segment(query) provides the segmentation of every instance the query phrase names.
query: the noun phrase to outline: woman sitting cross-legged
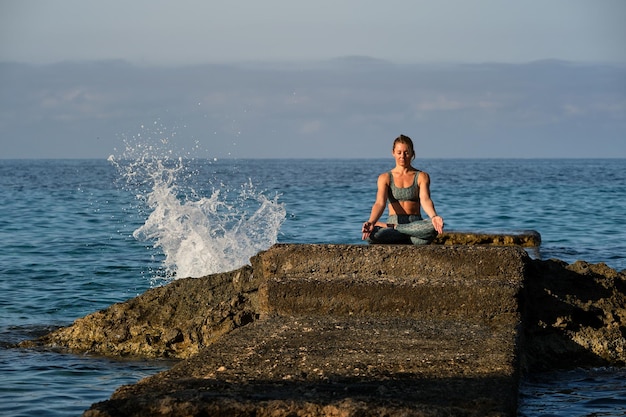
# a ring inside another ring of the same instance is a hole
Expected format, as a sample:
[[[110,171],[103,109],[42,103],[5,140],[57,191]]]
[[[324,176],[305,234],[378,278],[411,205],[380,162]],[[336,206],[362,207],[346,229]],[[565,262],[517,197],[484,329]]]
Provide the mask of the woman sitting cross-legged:
[[[391,171],[380,174],[377,183],[377,195],[370,214],[369,220],[364,223],[362,229],[362,239],[372,243],[390,244],[411,243],[417,245],[429,244],[439,233],[443,233],[444,222],[442,217],[437,215],[434,204],[430,196],[430,179],[428,174],[413,167],[412,162],[415,157],[413,142],[408,136],[400,135],[393,143],[392,154],[395,160],[396,166]],[[379,222],[388,202],[389,215],[386,223]],[[430,219],[423,219],[421,215],[421,208],[428,215]]]

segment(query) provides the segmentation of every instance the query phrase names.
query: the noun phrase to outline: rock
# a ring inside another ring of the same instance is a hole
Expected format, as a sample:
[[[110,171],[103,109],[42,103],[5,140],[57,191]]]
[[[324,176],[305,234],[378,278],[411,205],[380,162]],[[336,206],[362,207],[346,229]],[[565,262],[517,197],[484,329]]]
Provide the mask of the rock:
[[[531,262],[527,275],[523,299],[525,313],[524,322],[526,345],[524,358],[526,367],[532,371],[538,370],[569,369],[577,367],[608,366],[626,366],[626,271],[618,272],[601,263],[594,265],[579,261],[569,265],[562,261],[553,259],[544,261],[536,260]]]
[[[247,266],[234,271],[198,278],[179,279],[165,286],[151,289],[140,296],[76,320],[71,326],[58,329],[34,341],[22,342],[21,347],[43,346],[66,349],[76,353],[87,352],[101,355],[148,358],[187,358],[197,354],[200,350],[234,329],[254,321],[259,315],[253,308],[253,301],[257,296],[258,282],[255,282],[251,267]]]
[[[541,237],[538,232],[531,230],[523,230],[525,231],[512,232],[490,233],[486,232],[482,233],[457,231],[444,231],[444,233],[437,236],[433,242],[434,244],[453,245],[484,245],[507,246],[539,247],[541,243]]]

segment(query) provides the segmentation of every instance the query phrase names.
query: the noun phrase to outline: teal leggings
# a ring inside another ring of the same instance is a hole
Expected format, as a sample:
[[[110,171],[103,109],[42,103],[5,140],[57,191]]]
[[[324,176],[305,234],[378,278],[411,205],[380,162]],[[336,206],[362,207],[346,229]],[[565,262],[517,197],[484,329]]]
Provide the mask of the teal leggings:
[[[389,215],[387,222],[388,223],[397,225],[395,229],[389,228],[375,227],[368,240],[370,243],[383,244],[406,244],[423,245],[431,243],[437,235],[437,233],[432,224],[431,220],[425,220],[417,215]]]

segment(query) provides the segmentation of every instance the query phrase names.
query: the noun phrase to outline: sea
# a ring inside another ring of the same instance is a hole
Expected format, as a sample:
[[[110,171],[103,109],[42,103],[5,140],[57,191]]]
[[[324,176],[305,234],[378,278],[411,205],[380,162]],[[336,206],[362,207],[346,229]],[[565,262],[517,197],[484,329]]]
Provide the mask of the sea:
[[[169,368],[172,362],[106,358],[16,347],[18,342],[35,338],[86,315],[182,277],[197,277],[237,268],[248,263],[251,256],[277,243],[314,243],[361,244],[361,225],[368,217],[375,196],[377,175],[394,167],[392,159],[198,159],[137,144],[104,159],[0,160],[0,416],[78,416],[92,404],[109,398],[116,388]],[[417,159],[413,165],[430,173],[432,198],[448,230],[499,232],[537,230],[542,236],[541,248],[528,252],[534,258],[605,263],[616,270],[626,269],[626,159]],[[537,374],[525,377],[520,392],[519,416],[626,416],[626,370],[619,368],[594,368]]]

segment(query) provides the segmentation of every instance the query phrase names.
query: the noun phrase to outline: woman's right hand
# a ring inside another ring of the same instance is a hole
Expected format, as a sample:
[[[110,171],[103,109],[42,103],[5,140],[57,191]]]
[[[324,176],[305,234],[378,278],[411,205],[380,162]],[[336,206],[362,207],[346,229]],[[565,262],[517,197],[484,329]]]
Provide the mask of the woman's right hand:
[[[368,221],[369,222],[365,222],[362,227],[362,240],[367,240],[372,232],[373,232],[374,224]]]

